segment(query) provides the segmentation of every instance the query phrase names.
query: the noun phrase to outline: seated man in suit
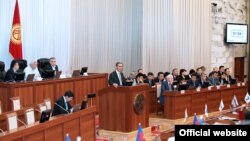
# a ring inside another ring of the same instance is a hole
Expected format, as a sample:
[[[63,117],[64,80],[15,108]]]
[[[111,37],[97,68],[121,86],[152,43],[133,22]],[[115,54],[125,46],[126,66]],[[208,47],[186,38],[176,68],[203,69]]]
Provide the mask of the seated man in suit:
[[[74,95],[72,91],[66,91],[64,95],[65,96],[62,96],[58,99],[56,100],[53,111],[52,116],[55,116],[61,114],[67,114],[71,112],[71,108],[72,108],[70,104],[70,101],[72,101],[74,97]]]
[[[126,82],[125,78],[123,74],[123,63],[119,62],[117,62],[116,65],[116,70],[111,73],[110,72],[109,79],[109,85],[112,85],[117,88],[119,86],[126,86]]]
[[[200,67],[199,66],[196,70],[197,77],[198,81],[201,77],[202,72],[202,68]]]
[[[143,84],[144,82],[144,74],[140,73],[139,72],[136,76],[136,80],[135,78],[136,82],[137,86],[139,84]]]
[[[225,72],[225,68],[222,64],[221,66],[219,66],[218,76],[220,77],[223,72]]]
[[[191,77],[190,81],[189,79],[187,83],[190,89],[192,88],[196,88],[199,87],[199,83],[197,79],[197,76],[194,72],[191,76]]]
[[[162,72],[158,72],[157,77],[155,80],[156,83],[160,83],[161,84],[164,80],[164,73]]]
[[[133,84],[134,82],[135,84],[136,72],[132,71],[129,75],[126,80],[126,82],[128,86],[132,86]]]
[[[167,80],[163,82],[162,83],[161,87],[160,100],[160,104],[164,105],[164,95],[163,95],[165,91],[172,91],[174,89],[173,86],[173,82],[174,80],[173,75],[169,74],[167,77]]]
[[[219,79],[218,76],[218,72],[213,71],[211,74],[211,78],[210,76],[208,79],[211,85],[215,86],[220,85]]]
[[[144,82],[149,84],[150,87],[155,86],[154,78],[154,74],[152,72],[148,72],[148,74],[147,78]]]
[[[46,70],[53,70],[56,71],[54,72],[59,71],[59,69],[56,63],[56,58],[55,57],[51,57],[50,60],[50,65],[47,66]]]
[[[226,68],[225,71],[226,75],[226,79],[229,85],[230,84],[235,84],[236,82],[236,80],[232,78],[231,74],[230,76],[230,72],[229,68]]]
[[[16,60],[12,60],[10,67],[10,68],[7,72],[5,76],[4,82],[5,81],[6,83],[6,81],[10,82],[15,81],[16,77],[16,73],[19,68],[19,65],[17,61]]]
[[[174,85],[178,85],[179,84],[179,80],[178,69],[176,68],[175,67],[172,71],[173,81]]]
[[[40,78],[40,74],[37,67],[37,61],[31,61],[29,65],[29,66],[24,69],[25,75],[25,80],[26,80],[29,74],[35,74],[34,80],[36,80],[39,76]]]
[[[228,81],[226,79],[226,73],[224,72],[222,72],[220,78],[219,79],[220,85],[224,85],[228,84]]]
[[[210,84],[208,80],[207,81],[207,76],[204,72],[203,74],[202,72],[201,77],[199,80],[199,86],[203,88],[206,88],[210,86]]]

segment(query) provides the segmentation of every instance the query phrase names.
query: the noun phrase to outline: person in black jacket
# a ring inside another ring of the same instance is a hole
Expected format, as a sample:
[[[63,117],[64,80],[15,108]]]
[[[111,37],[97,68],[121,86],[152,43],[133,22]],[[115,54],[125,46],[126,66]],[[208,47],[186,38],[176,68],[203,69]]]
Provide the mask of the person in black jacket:
[[[50,65],[47,66],[46,70],[53,70],[56,71],[54,72],[59,71],[59,69],[57,65],[56,64],[56,58],[55,57],[51,57],[50,60]]]
[[[144,83],[148,83],[150,87],[155,86],[154,75],[152,72],[148,72],[148,75],[146,80],[144,80]]]
[[[58,99],[56,100],[53,111],[52,116],[55,116],[61,114],[67,114],[71,112],[71,108],[72,108],[70,104],[70,101],[72,101],[74,97],[74,96],[73,92],[69,90],[70,91],[66,91],[64,95],[65,96],[62,96]]]
[[[5,81],[6,82],[11,82],[15,81],[16,75],[17,70],[19,69],[19,65],[17,61],[16,60],[12,60],[10,67],[10,68],[7,72],[5,76],[4,82]]]
[[[126,80],[124,76],[122,70],[123,72],[123,63],[119,62],[117,62],[116,65],[116,70],[111,73],[110,72],[109,79],[109,85],[113,85],[115,87],[122,86],[126,86],[127,82],[126,84]]]

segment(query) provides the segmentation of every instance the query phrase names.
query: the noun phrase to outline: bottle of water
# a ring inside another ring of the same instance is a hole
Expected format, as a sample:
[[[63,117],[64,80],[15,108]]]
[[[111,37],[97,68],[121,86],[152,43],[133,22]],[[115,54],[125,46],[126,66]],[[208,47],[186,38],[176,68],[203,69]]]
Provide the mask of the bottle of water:
[[[70,138],[69,134],[67,132],[66,136],[65,141],[71,141]]]

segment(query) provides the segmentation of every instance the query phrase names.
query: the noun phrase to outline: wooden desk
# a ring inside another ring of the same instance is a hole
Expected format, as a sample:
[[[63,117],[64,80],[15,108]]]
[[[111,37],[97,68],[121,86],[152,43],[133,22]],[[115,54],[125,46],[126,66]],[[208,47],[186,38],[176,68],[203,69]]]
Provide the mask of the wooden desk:
[[[245,86],[241,86],[231,85],[230,89],[225,86],[222,86],[218,91],[214,86],[211,91],[206,88],[202,89],[198,92],[195,90],[189,90],[185,91],[185,94],[180,94],[182,93],[177,91],[165,92],[165,98],[164,113],[166,118],[169,119],[175,119],[184,118],[184,114],[186,107],[189,116],[193,116],[194,113],[200,114],[204,114],[205,104],[207,104],[208,108],[208,112],[213,112],[218,111],[219,106],[221,99],[223,100],[224,104],[224,109],[229,109],[234,95],[236,95],[239,104],[245,103],[244,98],[247,92],[247,87]]]
[[[0,114],[0,129],[3,129],[1,130],[5,131],[7,130],[7,126],[6,115],[14,112],[12,111],[8,112],[7,112]],[[35,109],[35,106],[33,106],[25,108],[15,111],[17,114],[18,119],[24,122],[25,122],[25,114],[26,110],[31,109],[29,108],[33,108]],[[35,110],[34,110],[35,116],[35,121],[39,121],[40,117],[40,112],[39,112]],[[18,126],[23,126],[23,124],[22,124],[19,122],[18,121]]]
[[[51,100],[52,107],[53,107],[55,100],[61,96],[65,94],[63,93],[68,90],[72,90],[74,92],[75,96],[74,100],[73,100],[72,104],[77,103],[81,103],[82,99],[84,98],[86,94],[91,93],[96,93],[97,95],[98,90],[105,88],[108,86],[108,74],[104,73],[102,74],[89,74],[89,76],[82,76],[70,78],[60,79],[55,79],[40,81],[29,82],[9,83],[0,83],[0,101],[2,101],[2,111],[4,112],[11,111],[11,104],[12,106],[10,99],[12,97],[20,97],[22,106],[25,107],[35,104],[42,103],[46,98],[50,98]],[[95,103],[98,104],[98,95]],[[98,110],[98,106],[97,104],[97,108]]]
[[[82,140],[91,141],[95,141],[95,119],[96,107],[92,107],[87,109],[76,112],[71,114],[65,115],[61,115],[57,117],[53,117],[51,120],[44,123],[40,123],[36,122],[33,126],[30,126],[26,128],[22,127],[19,128],[15,131],[8,132],[4,135],[0,133],[0,140],[3,141],[7,141],[11,140],[16,141],[61,141],[65,140],[65,136],[68,132],[72,140],[76,140],[77,135],[78,136],[82,136]]]

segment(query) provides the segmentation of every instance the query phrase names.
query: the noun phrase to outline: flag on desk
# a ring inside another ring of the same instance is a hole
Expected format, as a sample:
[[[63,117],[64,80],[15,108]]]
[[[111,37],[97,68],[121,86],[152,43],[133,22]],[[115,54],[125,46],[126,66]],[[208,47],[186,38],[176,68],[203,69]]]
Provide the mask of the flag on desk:
[[[236,108],[239,104],[238,105],[238,101],[235,95],[234,96],[231,103],[232,107],[232,108]]]
[[[219,107],[219,111],[222,111],[224,107],[224,104],[222,99],[221,99]]]
[[[139,123],[138,128],[138,133],[137,134],[136,141],[145,141],[144,136],[143,129],[142,131],[141,123]]]
[[[188,117],[187,109],[186,107],[184,114],[184,122],[186,122]]]
[[[14,11],[13,22],[11,32],[10,43],[9,48],[9,52],[12,58],[15,59],[22,59],[22,44],[21,31],[20,16],[19,11],[18,0],[16,0],[15,8]]]
[[[206,103],[205,106],[205,116],[208,117],[208,108]]]
[[[247,93],[244,99],[246,103],[250,103],[250,96],[248,92]]]
[[[199,125],[199,120],[197,118],[196,113],[194,114],[193,125]]]

